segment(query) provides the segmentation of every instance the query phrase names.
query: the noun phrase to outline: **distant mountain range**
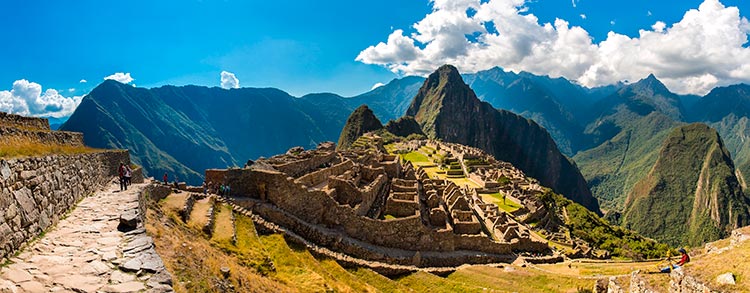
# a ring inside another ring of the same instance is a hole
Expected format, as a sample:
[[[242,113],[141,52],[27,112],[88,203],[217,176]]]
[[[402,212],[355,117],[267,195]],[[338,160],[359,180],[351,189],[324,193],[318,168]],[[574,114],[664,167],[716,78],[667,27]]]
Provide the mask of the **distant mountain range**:
[[[381,122],[394,120],[407,114],[414,116],[428,136],[480,147],[501,159],[513,162],[517,167],[568,197],[582,196],[577,201],[594,210],[599,205],[585,204],[590,193],[613,220],[624,220],[636,230],[642,228],[632,213],[637,198],[647,198],[653,191],[633,190],[654,174],[656,165],[665,160],[663,149],[674,129],[695,122],[704,123],[719,132],[719,140],[726,150],[741,193],[745,197],[746,177],[750,170],[750,86],[744,84],[717,88],[704,97],[682,96],[671,93],[653,74],[633,84],[620,84],[592,89],[582,87],[565,79],[494,69],[460,76],[464,79],[453,88],[443,90],[444,96],[440,98],[420,92],[427,80],[420,77],[403,77],[359,96],[347,97],[324,93],[294,97],[278,89],[264,88],[221,89],[196,86],[166,86],[150,89],[138,88],[107,80],[87,95],[71,117],[60,129],[84,132],[87,144],[96,147],[129,148],[135,162],[144,166],[149,175],[159,177],[165,171],[193,184],[200,184],[204,168],[243,166],[246,160],[281,153],[294,146],[310,148],[323,141],[337,141],[350,113],[364,103]],[[420,114],[425,108],[414,104],[415,99],[424,99],[428,97],[436,103],[444,103],[459,115],[437,114],[446,112],[431,105],[430,115]],[[412,119],[392,126],[414,128]],[[690,186],[696,182],[673,181],[668,183]],[[715,227],[730,225],[728,221],[713,221]],[[513,112],[530,120],[519,120]]]

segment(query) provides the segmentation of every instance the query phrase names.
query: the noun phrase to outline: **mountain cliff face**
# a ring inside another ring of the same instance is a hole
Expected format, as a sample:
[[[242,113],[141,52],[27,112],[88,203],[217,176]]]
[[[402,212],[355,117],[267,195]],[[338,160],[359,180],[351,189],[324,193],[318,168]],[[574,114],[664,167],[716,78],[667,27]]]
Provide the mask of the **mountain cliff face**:
[[[594,211],[599,212],[597,200],[593,198],[581,174],[572,162],[561,153],[548,133],[541,127],[532,121],[507,111],[494,109],[489,103],[479,101],[469,86],[464,83],[456,68],[446,64],[429,76],[420,89],[407,111],[407,115],[414,117],[428,137],[477,147],[486,151],[501,160],[508,161],[522,170],[528,175],[537,179],[544,185]]]
[[[369,109],[367,105],[361,105],[349,116],[346,123],[341,132],[337,145],[337,149],[343,150],[348,149],[357,138],[368,132],[378,130],[383,128],[382,124],[374,114],[372,110]]]
[[[750,199],[744,195],[739,181],[735,175],[735,169],[730,155],[716,131],[704,124],[691,124],[674,129],[663,142],[657,160],[647,175],[636,184],[626,200],[623,221],[624,225],[645,235],[675,245],[697,245],[724,237],[732,229],[749,224]]]

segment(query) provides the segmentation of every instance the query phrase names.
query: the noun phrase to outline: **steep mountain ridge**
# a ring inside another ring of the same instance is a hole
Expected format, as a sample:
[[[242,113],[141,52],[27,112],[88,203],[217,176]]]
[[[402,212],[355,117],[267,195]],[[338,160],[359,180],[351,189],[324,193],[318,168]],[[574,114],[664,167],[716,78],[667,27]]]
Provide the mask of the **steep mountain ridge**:
[[[456,68],[445,64],[427,78],[412,102],[406,114],[414,117],[428,137],[467,145],[483,149],[497,158],[511,163],[538,180],[544,185],[594,211],[599,212],[599,207],[596,199],[592,197],[585,181],[573,162],[561,154],[552,138],[542,127],[530,120],[504,110],[497,110],[488,103],[480,101],[470,87],[464,83]]]
[[[735,173],[733,162],[718,133],[705,124],[696,123],[679,127],[673,130],[665,140],[659,152],[659,156],[649,173],[634,186],[626,201],[623,224],[650,237],[675,245],[689,245],[694,246],[725,237],[729,231],[750,223],[750,200],[743,192]]]
[[[138,88],[109,80],[102,83],[84,98],[79,107],[61,129],[85,132],[87,145],[105,148],[127,148],[131,150],[135,162],[143,166],[148,175],[159,175],[166,172],[192,184],[201,184],[203,169],[240,165],[246,160],[274,154],[294,146],[313,147],[322,141],[333,140],[339,135],[349,113],[364,102],[375,101],[384,117],[398,117],[404,114],[389,107],[410,95],[409,84],[419,80],[412,77],[394,81],[369,93],[350,98],[344,98],[334,94],[311,94],[298,99],[280,90],[271,88],[245,88],[228,90],[198,86],[166,86],[150,89]]]

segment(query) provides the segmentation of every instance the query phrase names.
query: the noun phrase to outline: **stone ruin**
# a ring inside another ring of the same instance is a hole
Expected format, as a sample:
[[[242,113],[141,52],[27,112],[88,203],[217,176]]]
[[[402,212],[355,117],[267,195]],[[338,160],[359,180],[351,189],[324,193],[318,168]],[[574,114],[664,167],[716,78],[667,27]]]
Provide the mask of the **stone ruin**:
[[[313,150],[294,149],[285,154],[258,160],[242,169],[206,170],[206,181],[232,185],[231,200],[266,220],[282,226],[316,244],[359,259],[422,267],[444,267],[472,263],[492,263],[513,261],[519,253],[549,254],[551,250],[544,240],[533,238],[526,228],[505,215],[493,204],[484,203],[474,190],[460,187],[449,181],[432,179],[420,168],[415,168],[411,163],[400,161],[399,156],[386,154],[373,148],[337,152],[331,143],[326,143]]]

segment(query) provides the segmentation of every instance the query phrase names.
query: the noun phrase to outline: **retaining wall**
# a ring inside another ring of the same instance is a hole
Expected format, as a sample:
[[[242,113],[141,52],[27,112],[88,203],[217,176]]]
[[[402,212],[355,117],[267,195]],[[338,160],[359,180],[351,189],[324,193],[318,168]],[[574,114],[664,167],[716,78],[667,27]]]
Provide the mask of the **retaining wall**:
[[[99,189],[116,176],[120,162],[130,163],[128,151],[124,150],[70,155],[54,155],[16,159],[0,160],[0,259],[7,257],[20,248],[23,244],[54,224],[81,199]]]

